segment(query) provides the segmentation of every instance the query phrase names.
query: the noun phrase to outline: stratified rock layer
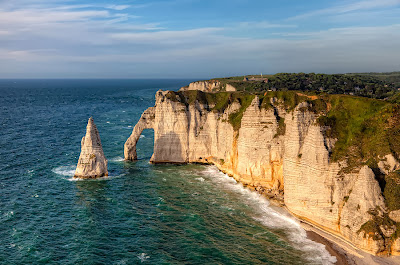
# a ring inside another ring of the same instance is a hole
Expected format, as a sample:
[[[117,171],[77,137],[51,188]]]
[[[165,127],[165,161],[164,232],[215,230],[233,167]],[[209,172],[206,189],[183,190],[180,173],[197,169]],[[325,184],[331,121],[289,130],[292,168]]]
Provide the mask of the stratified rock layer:
[[[86,135],[82,138],[81,145],[81,151],[77,166],[75,173],[74,178],[80,178],[84,179],[93,178],[97,178],[101,177],[108,176],[107,164],[107,160],[104,155],[100,138],[97,128],[94,122],[92,116],[88,122],[86,130]]]
[[[330,156],[336,140],[324,136],[324,129],[316,123],[317,115],[310,111],[306,102],[300,103],[293,111],[288,111],[274,98],[270,99],[272,107],[262,108],[259,99],[256,95],[243,114],[240,129],[236,131],[229,122],[229,115],[238,111],[240,104],[235,100],[222,112],[211,111],[213,107],[199,101],[189,102],[180,98],[170,98],[168,92],[158,91],[156,95],[156,105],[145,111],[125,144],[125,160],[136,160],[136,143],[143,129],[154,128],[154,153],[151,159],[152,163],[187,163],[194,162],[214,164],[220,169],[244,184],[275,198],[283,200],[288,210],[296,216],[347,240],[357,247],[374,254],[400,254],[400,241],[390,239],[396,229],[383,228],[387,235],[368,232],[363,225],[375,218],[382,218],[388,214],[380,188],[373,171],[366,166],[345,174],[342,169],[347,166],[344,161],[336,162],[330,161]],[[389,157],[382,172],[398,168],[397,158]],[[397,213],[392,213],[393,219],[397,218]]]

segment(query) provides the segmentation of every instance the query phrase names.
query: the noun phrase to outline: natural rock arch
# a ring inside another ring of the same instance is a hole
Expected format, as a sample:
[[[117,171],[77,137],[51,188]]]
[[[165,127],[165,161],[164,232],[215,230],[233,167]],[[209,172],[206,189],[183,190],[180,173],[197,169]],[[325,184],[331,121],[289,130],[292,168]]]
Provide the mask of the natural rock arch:
[[[138,159],[137,158],[136,146],[141,134],[142,133],[144,129],[154,129],[155,111],[155,107],[151,107],[144,111],[140,119],[136,125],[135,126],[131,135],[125,143],[124,148],[124,156],[125,160],[129,160],[133,161]]]

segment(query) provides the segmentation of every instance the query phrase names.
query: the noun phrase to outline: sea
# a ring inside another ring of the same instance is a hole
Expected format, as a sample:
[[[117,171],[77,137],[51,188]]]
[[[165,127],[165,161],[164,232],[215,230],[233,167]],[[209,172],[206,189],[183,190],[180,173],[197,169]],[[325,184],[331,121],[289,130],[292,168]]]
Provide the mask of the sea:
[[[197,165],[153,165],[149,163],[153,148],[154,131],[145,129],[139,140],[137,148],[139,160],[134,162],[123,160],[123,146],[143,111],[154,104],[156,90],[176,90],[194,80],[59,80],[6,80],[0,81],[0,264],[332,264],[336,261],[321,244],[309,240],[298,222],[281,208],[275,207],[257,193],[246,188],[213,166]],[[99,131],[105,155],[108,159],[109,177],[96,180],[74,180],[73,176],[80,152],[80,142],[85,133],[87,122],[92,115]]]

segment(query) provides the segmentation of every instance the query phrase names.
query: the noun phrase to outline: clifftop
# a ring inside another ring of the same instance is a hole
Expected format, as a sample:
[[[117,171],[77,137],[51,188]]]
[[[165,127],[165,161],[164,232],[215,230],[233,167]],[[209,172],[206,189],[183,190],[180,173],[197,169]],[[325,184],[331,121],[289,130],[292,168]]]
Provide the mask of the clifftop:
[[[289,90],[307,91],[317,93],[321,92],[331,94],[345,94],[382,99],[389,99],[397,94],[400,87],[400,72],[394,72],[392,73],[382,73],[334,74],[330,75],[326,74],[304,73],[281,73],[273,75],[253,75],[211,79],[213,80],[195,82],[184,88],[191,90],[195,89],[207,92],[230,91],[264,92],[270,90],[274,91]],[[210,89],[199,89],[202,84],[214,84],[208,86]]]

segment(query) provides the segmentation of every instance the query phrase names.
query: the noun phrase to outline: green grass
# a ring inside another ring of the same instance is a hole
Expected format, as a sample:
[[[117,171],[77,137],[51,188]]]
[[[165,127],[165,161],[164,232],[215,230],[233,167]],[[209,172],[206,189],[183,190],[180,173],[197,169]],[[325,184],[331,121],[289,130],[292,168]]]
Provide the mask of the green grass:
[[[234,130],[237,131],[240,129],[241,125],[241,121],[244,113],[248,106],[250,106],[251,103],[255,96],[254,95],[242,94],[235,94],[236,98],[240,104],[241,105],[240,109],[236,112],[229,115],[229,121],[233,127]]]
[[[179,92],[169,91],[166,95],[167,98],[175,102],[180,102],[188,106],[197,102],[206,105],[210,111],[214,111],[219,113],[223,113],[228,106],[234,102],[238,102],[240,106],[239,110],[234,113],[230,114],[228,121],[232,124],[234,130],[239,130],[241,125],[241,121],[244,112],[251,103],[255,96],[251,94],[240,92],[228,92],[208,93],[196,90],[192,90],[188,91],[181,91]]]
[[[395,171],[397,172],[393,172],[386,176],[385,181],[386,179],[386,182],[384,190],[384,195],[386,204],[389,210],[391,211],[400,209],[400,171]]]
[[[285,135],[286,131],[286,125],[284,121],[286,120],[283,118],[279,118],[278,121],[278,125],[277,132],[274,137],[277,137],[281,135]]]
[[[371,159],[376,160],[378,156],[382,156],[392,152],[388,139],[391,138],[387,129],[387,124],[394,114],[393,106],[389,102],[365,98],[342,95],[330,95],[325,97],[326,102],[331,106],[330,111],[325,115],[318,117],[318,123],[323,126],[327,126],[329,130],[325,131],[327,136],[338,139],[333,150],[332,157],[335,162],[346,158],[353,158],[360,161],[357,162],[371,163]],[[378,161],[372,161],[373,164]]]
[[[269,91],[262,93],[255,93],[260,97],[261,103],[261,107],[268,109],[268,108],[272,107],[271,102],[270,104],[272,98],[275,98],[279,100],[274,104],[281,104],[285,109],[285,110],[289,112],[294,110],[300,103],[305,102],[309,103],[309,107],[306,109],[315,113],[320,113],[326,111],[327,107],[326,99],[319,98],[321,96],[311,92],[295,91]],[[309,98],[312,96],[317,96],[318,98],[313,100]]]

